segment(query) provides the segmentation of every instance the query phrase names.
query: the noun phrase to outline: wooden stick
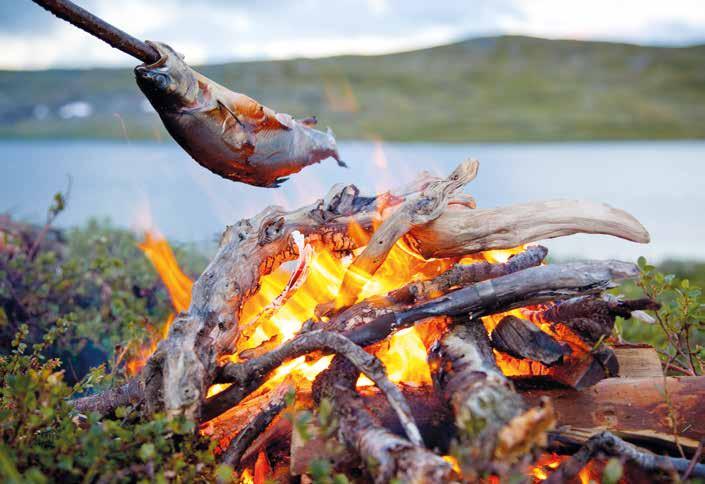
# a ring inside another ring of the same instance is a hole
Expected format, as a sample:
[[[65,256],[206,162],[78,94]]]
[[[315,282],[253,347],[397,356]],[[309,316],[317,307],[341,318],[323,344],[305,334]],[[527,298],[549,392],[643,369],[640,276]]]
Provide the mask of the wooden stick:
[[[68,0],[31,0],[38,5],[52,13],[59,18],[68,22],[76,27],[105,42],[109,45],[148,64],[158,61],[160,57],[158,53],[154,48],[106,22],[98,17]]]
[[[648,453],[623,440],[609,432],[603,432],[591,438],[579,451],[566,461],[544,481],[548,484],[558,484],[567,482],[578,474],[581,469],[594,457],[600,453],[604,453],[610,456],[623,457],[636,464],[643,469],[649,471],[657,471],[667,473],[677,472],[684,473],[691,468],[689,459],[676,458]],[[705,464],[696,464],[691,471],[691,477],[705,477]]]
[[[326,349],[345,356],[356,368],[370,378],[385,394],[400,419],[410,441],[417,445],[423,445],[420,433],[414,421],[407,403],[398,387],[388,379],[384,365],[373,355],[365,351],[342,335],[319,330],[303,334],[286,344],[258,358],[253,359],[239,365],[226,365],[221,372],[221,381],[232,382],[232,386],[208,400],[205,409],[205,418],[213,417],[234,405],[265,381],[269,374],[284,361],[300,356],[315,350]]]

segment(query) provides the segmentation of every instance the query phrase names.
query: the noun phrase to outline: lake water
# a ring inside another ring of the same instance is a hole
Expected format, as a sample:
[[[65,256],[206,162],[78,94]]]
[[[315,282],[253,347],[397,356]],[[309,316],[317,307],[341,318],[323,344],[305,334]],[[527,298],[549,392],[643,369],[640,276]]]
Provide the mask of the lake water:
[[[351,169],[339,169],[331,159],[295,175],[278,190],[251,187],[221,179],[194,163],[175,143],[90,141],[0,141],[0,212],[8,211],[17,217],[41,223],[54,192],[65,188],[69,174],[73,183],[68,209],[61,215],[57,225],[68,226],[80,224],[91,217],[109,217],[117,224],[139,230],[151,226],[175,240],[198,242],[214,240],[226,224],[251,216],[270,203],[294,208],[323,196],[331,185],[339,182],[356,183],[364,193],[372,193],[410,181],[421,169],[445,175],[467,156],[481,160],[479,177],[467,187],[482,208],[542,199],[573,198],[601,201],[628,211],[638,218],[652,234],[652,244],[644,246],[604,236],[572,236],[546,243],[554,255],[565,257],[615,257],[633,259],[642,254],[656,261],[668,257],[705,259],[705,141],[499,144],[460,144],[341,142],[339,151]]]

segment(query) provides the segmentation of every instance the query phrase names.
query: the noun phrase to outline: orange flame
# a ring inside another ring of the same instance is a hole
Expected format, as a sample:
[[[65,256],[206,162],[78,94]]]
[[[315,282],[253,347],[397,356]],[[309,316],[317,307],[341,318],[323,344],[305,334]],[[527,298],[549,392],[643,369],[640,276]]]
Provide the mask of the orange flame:
[[[190,304],[193,281],[182,271],[168,242],[159,233],[147,231],[143,243],[137,244],[155,268],[166,287],[173,307],[176,312],[182,312],[187,310]],[[157,338],[153,338],[150,344],[139,349],[134,357],[127,361],[126,366],[128,375],[132,376],[137,374],[143,367],[149,357],[155,350],[158,342],[166,337],[176,315],[170,314],[162,327],[162,334]]]
[[[563,456],[553,453],[544,453],[539,458],[528,470],[527,475],[533,478],[534,482],[538,483],[546,480],[552,472],[556,470],[563,462],[569,458],[568,456]],[[581,483],[582,484],[588,484],[591,480],[591,470],[590,472],[591,462],[587,466],[580,470],[578,477]]]

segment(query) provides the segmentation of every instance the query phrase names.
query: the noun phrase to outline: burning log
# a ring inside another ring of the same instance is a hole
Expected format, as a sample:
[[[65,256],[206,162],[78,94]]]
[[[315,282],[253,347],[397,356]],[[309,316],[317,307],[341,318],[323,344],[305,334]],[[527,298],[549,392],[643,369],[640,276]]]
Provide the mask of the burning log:
[[[642,450],[633,445],[626,442],[609,432],[603,432],[591,438],[583,447],[560,466],[556,471],[552,473],[546,481],[547,484],[558,484],[566,482],[575,477],[582,468],[594,457],[602,453],[611,456],[620,457],[635,463],[643,469],[649,471],[655,471],[670,474],[674,472],[684,473],[689,472],[690,477],[696,477],[705,478],[705,464],[693,463],[687,459],[656,455]]]
[[[530,314],[531,320],[559,323],[568,327],[588,342],[593,344],[612,333],[616,317],[619,316],[625,319],[629,319],[635,311],[652,310],[660,310],[660,304],[648,298],[632,300],[623,300],[610,295],[606,295],[600,298],[587,296],[579,297],[561,302],[539,313]]]
[[[496,471],[495,461],[510,465],[537,445],[545,445],[546,439],[545,431],[554,425],[553,410],[548,402],[540,407],[528,408],[522,399],[496,365],[485,328],[479,320],[471,320],[466,323],[456,324],[435,346],[430,357],[435,379],[454,411],[457,443],[455,453],[461,464],[464,476],[471,479],[488,472]]]
[[[496,349],[517,358],[526,358],[550,366],[562,362],[564,356],[571,353],[569,346],[558,342],[553,337],[542,331],[530,321],[509,315],[502,319],[492,332],[491,337],[491,345]]]
[[[437,297],[454,289],[517,272],[521,270],[540,265],[548,253],[548,249],[539,245],[529,247],[522,252],[511,257],[507,262],[494,264],[486,261],[469,264],[457,264],[442,274],[430,280],[413,282],[388,294],[386,298],[395,303],[411,304]]]
[[[417,321],[431,317],[468,315],[471,319],[549,301],[568,298],[581,294],[594,294],[611,287],[614,281],[638,276],[638,268],[633,264],[616,261],[605,262],[572,263],[533,267],[515,273],[481,282],[452,292],[419,305],[386,314],[360,327],[349,330],[346,334],[352,341],[364,346],[381,340],[393,332],[411,325]]]
[[[419,445],[414,444],[397,436],[381,426],[378,420],[365,409],[363,399],[354,389],[359,373],[356,367],[341,357],[335,357],[330,367],[316,378],[313,389],[314,398],[318,403],[325,397],[332,402],[333,411],[338,420],[338,434],[341,440],[357,453],[376,483],[382,483],[397,479],[403,482],[446,482],[452,475],[451,466],[439,456]]]

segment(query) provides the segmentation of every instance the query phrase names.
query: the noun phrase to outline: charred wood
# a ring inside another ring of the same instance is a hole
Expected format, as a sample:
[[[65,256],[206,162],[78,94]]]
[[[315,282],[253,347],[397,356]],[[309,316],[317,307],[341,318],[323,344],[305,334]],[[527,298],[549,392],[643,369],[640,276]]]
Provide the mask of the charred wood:
[[[585,296],[563,301],[543,311],[531,314],[531,320],[563,324],[572,330],[586,341],[592,344],[611,334],[617,316],[627,319],[632,318],[632,312],[646,310],[656,310],[660,309],[660,304],[648,298],[632,300],[624,300],[607,295],[603,297],[597,297]]]
[[[447,271],[440,275],[427,281],[413,282],[388,294],[387,299],[395,303],[403,304],[409,304],[437,297],[454,289],[510,274],[532,267],[540,265],[547,255],[548,251],[544,246],[537,245],[529,247],[524,251],[511,257],[507,262],[495,264],[488,262],[478,262],[471,264],[457,264]]]
[[[240,365],[227,365],[222,368],[221,377],[222,381],[233,383],[231,387],[209,399],[205,407],[206,418],[215,416],[241,401],[250,392],[261,385],[275,368],[285,361],[305,354],[315,350],[325,349],[346,357],[358,370],[366,375],[384,392],[403,425],[409,439],[417,445],[422,445],[422,440],[407,404],[399,388],[388,379],[383,365],[375,356],[365,351],[340,334],[317,330],[306,333],[260,357],[252,359]]]
[[[492,347],[517,358],[524,358],[540,362],[548,367],[562,362],[564,356],[572,353],[568,344],[560,343],[543,331],[530,321],[509,315],[503,318],[491,333],[491,339]]]
[[[687,459],[656,455],[643,450],[623,440],[609,432],[603,432],[590,439],[579,451],[566,461],[554,472],[550,475],[546,482],[550,484],[557,484],[566,482],[575,477],[584,466],[594,457],[604,454],[608,456],[620,457],[628,460],[636,464],[644,470],[662,472],[668,474],[675,472],[684,473],[690,469],[690,477],[705,477],[705,464],[696,464],[691,467],[691,462]]]

